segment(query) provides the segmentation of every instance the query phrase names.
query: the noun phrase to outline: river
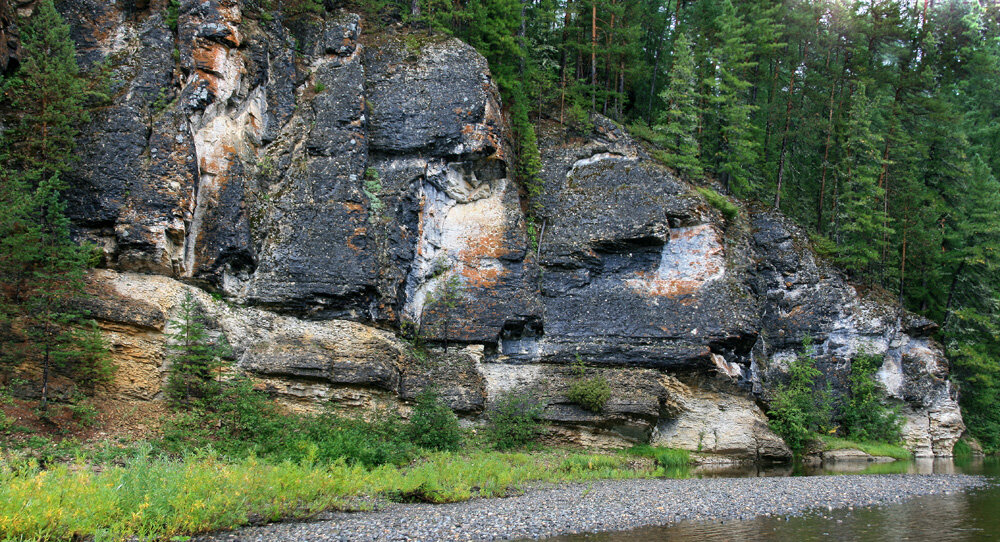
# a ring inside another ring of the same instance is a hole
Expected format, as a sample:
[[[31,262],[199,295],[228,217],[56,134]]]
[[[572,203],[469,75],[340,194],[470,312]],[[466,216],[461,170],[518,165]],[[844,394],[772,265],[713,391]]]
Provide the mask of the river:
[[[633,531],[570,535],[546,539],[552,542],[642,542],[659,540],[672,542],[747,541],[781,542],[822,540],[881,541],[928,541],[933,540],[966,541],[1000,540],[1000,458],[987,458],[964,461],[938,460],[901,461],[885,464],[840,464],[833,468],[749,468],[688,474],[697,477],[726,476],[806,476],[820,474],[876,473],[889,475],[903,473],[957,473],[980,474],[992,478],[989,487],[969,491],[913,498],[897,504],[849,509],[817,510],[795,517],[763,517],[751,520],[718,522],[684,522],[668,526],[637,529]]]

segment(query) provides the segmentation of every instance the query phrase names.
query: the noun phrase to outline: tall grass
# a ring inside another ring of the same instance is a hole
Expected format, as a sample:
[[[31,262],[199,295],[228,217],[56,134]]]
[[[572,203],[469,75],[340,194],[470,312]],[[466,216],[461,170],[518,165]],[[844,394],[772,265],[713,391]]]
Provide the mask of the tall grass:
[[[252,457],[230,462],[206,453],[177,460],[139,456],[123,466],[95,471],[82,464],[60,464],[43,471],[34,463],[0,462],[0,537],[6,540],[66,540],[93,537],[95,541],[121,540],[135,536],[142,538],[161,538],[246,525],[253,517],[268,520],[307,517],[322,510],[343,505],[346,497],[361,493],[364,468],[340,463],[319,468],[290,462],[269,464]]]
[[[636,445],[626,451],[631,455],[654,458],[663,468],[667,469],[687,466],[691,464],[690,452],[686,450],[662,447],[655,447],[648,445]]]
[[[446,503],[478,497],[505,496],[535,482],[563,482],[660,476],[664,471],[628,461],[626,456],[591,455],[556,451],[531,453],[474,452],[463,454],[448,452],[432,453],[403,468],[391,464],[369,467],[340,460],[329,464],[310,460],[269,462],[253,456],[228,460],[209,450],[178,458],[152,457],[148,448],[122,465],[96,469],[82,463],[59,464],[45,471],[34,460],[0,459],[0,539],[34,541],[94,538],[95,542],[133,538],[162,539],[208,531],[236,528],[252,521],[307,518],[325,509],[360,509],[377,499]]]

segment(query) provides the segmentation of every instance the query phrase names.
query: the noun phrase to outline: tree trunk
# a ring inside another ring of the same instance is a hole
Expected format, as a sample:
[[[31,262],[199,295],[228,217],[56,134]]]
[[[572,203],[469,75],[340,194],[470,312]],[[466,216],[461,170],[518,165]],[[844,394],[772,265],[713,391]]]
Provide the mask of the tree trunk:
[[[903,221],[901,254],[899,288],[899,295],[898,299],[901,306],[902,306],[904,298],[906,264],[907,239],[907,222],[908,208],[904,208]]]
[[[954,295],[961,275],[965,268],[966,262],[963,260],[959,265],[954,275],[950,286],[945,309],[945,315],[942,322],[942,328],[946,327],[952,314],[952,308],[954,299]]]
[[[653,126],[652,115],[652,105],[655,98],[656,79],[658,74],[658,68],[660,56],[660,49],[662,46],[662,32],[657,42],[657,46],[654,52],[654,66],[651,81],[648,106],[647,109],[646,120],[648,125]]]
[[[817,212],[817,231],[822,236],[824,227],[823,220],[823,211],[829,155],[831,144],[833,129],[833,101],[837,84],[835,81],[831,86],[828,107],[828,125],[823,158],[820,188],[818,197]]]
[[[597,87],[596,80],[596,49],[597,35],[596,0],[592,0],[592,17],[591,40],[591,83],[592,105],[591,113],[596,112],[596,91]]]
[[[786,112],[779,153],[779,159],[777,177],[777,183],[774,207],[776,210],[780,210],[781,192],[783,183],[785,160],[785,155],[787,147],[787,138],[790,125],[792,106],[792,102],[794,97],[798,70],[797,68],[799,64],[796,64],[792,71],[790,78],[788,96],[786,103]],[[801,64],[803,68],[803,79],[805,76],[805,71],[807,68],[809,50],[811,43],[807,40],[803,46],[802,59]],[[818,17],[816,21],[817,35],[819,31],[820,20]]]
[[[567,51],[567,45],[569,38],[569,29],[571,21],[572,0],[567,0],[564,16],[564,25],[562,31],[562,49],[560,55],[560,68],[559,75],[561,83],[560,112],[560,124],[564,124],[565,97],[566,93],[567,77],[566,71],[568,58]]]
[[[411,19],[415,20],[420,18],[421,15],[420,0],[411,0]]]

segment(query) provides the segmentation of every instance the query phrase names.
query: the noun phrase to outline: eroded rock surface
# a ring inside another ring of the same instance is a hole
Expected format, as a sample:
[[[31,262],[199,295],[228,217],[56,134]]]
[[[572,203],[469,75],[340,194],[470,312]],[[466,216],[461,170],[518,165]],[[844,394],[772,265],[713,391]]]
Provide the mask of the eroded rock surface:
[[[310,410],[332,401],[365,410],[403,407],[431,385],[463,416],[476,421],[503,393],[522,392],[543,401],[554,439],[607,447],[648,442],[750,459],[788,458],[789,450],[766,425],[765,405],[806,336],[813,338],[824,374],[842,393],[852,358],[863,348],[886,357],[879,377],[907,416],[906,440],[920,455],[948,455],[963,426],[940,347],[930,338],[931,326],[888,305],[862,299],[838,273],[816,260],[802,234],[778,215],[750,210],[728,222],[690,187],[654,161],[614,123],[597,117],[593,133],[579,135],[544,121],[541,127],[542,195],[531,235],[524,189],[513,177],[510,137],[499,95],[484,58],[459,40],[388,30],[369,36],[359,15],[343,12],[264,21],[233,0],[181,0],[176,31],[149,5],[127,11],[108,1],[66,0],[58,5],[70,19],[83,65],[109,59],[117,82],[113,102],[83,130],[79,160],[71,174],[71,212],[79,236],[102,244],[106,268],[93,275],[91,311],[101,322],[121,368],[114,393],[136,399],[157,399],[165,373],[165,333],[185,292],[194,292],[215,334],[224,335],[233,348],[235,366],[292,408]],[[587,412],[566,397],[581,365],[610,384],[612,397],[601,412]]]
[[[908,446],[919,456],[948,455],[964,430],[955,387],[947,378],[949,369],[941,347],[929,335],[935,330],[932,323],[888,303],[880,303],[870,298],[863,298],[831,267],[821,263],[807,247],[804,235],[786,219],[766,212],[752,216],[753,244],[760,263],[756,271],[760,288],[766,299],[759,340],[754,351],[755,362],[752,381],[756,391],[766,398],[787,369],[787,365],[802,349],[803,340],[807,337],[813,341],[817,366],[840,394],[847,388],[852,359],[860,353],[883,356],[883,364],[877,375],[891,398],[898,400],[905,420],[903,435]]]

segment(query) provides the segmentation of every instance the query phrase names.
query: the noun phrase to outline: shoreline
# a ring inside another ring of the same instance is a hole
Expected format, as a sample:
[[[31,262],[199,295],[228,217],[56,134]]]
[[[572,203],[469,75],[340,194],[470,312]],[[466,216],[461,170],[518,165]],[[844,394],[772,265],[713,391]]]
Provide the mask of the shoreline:
[[[199,536],[191,539],[202,542],[229,542],[415,540],[509,540],[542,538],[591,532],[623,531],[687,521],[737,520],[766,516],[794,516],[813,510],[871,506],[896,503],[913,497],[962,491],[989,485],[983,476],[955,474],[937,475],[907,475],[872,475],[788,477],[615,480],[530,489],[522,496],[493,499],[478,499],[452,504],[391,504],[379,511],[346,513],[340,512],[327,513],[310,522],[279,523]]]

